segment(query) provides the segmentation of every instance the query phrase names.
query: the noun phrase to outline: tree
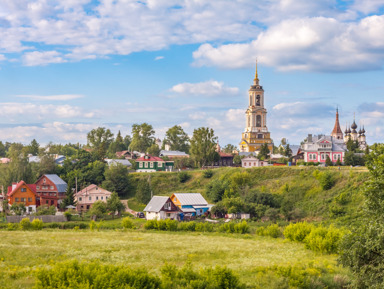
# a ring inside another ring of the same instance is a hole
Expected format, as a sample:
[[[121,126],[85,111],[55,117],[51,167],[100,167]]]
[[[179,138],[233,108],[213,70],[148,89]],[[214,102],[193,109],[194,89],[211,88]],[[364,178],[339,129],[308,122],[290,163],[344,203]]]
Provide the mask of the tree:
[[[129,147],[131,151],[133,151],[146,152],[149,147],[154,143],[154,136],[155,132],[153,129],[152,125],[146,124],[148,123],[145,123],[141,124],[133,124],[132,127],[132,133],[133,135],[132,140]]]
[[[5,157],[6,153],[6,150],[4,145],[0,140],[0,157]]]
[[[38,142],[34,139],[33,139],[28,147],[28,153],[33,154],[31,155],[37,156],[39,153],[39,148],[40,146]]]
[[[73,190],[74,184],[74,180],[72,179],[71,178],[68,182],[67,187],[66,194],[65,192],[65,197],[62,202],[60,207],[63,209],[65,209],[65,207],[70,206],[68,205],[76,206],[75,195],[74,188]]]
[[[270,152],[270,151],[267,144],[265,142],[261,147],[259,153],[258,152],[258,157],[260,160],[264,160],[267,159]]]
[[[116,151],[117,152],[126,150],[128,147],[124,142],[123,138],[122,138],[120,130],[119,130],[117,135],[114,141],[112,142],[111,143],[108,150],[111,156],[115,156]]]
[[[233,161],[233,163],[237,165],[241,165],[241,157],[239,155],[235,155]]]
[[[292,155],[292,151],[289,145],[290,144],[287,144],[284,151],[284,156],[287,156],[289,159]]]
[[[349,138],[346,144],[347,146],[348,151],[351,152],[358,152],[359,150],[359,145],[358,141],[354,141],[350,138]]]
[[[96,129],[94,129],[90,131],[87,135],[87,140],[88,144],[92,149],[92,153],[95,155],[96,159],[103,160],[105,157],[108,149],[113,140],[113,135],[111,131],[110,130],[103,127],[99,127]]]
[[[123,143],[124,141],[125,149],[128,149],[131,143],[132,139],[130,135],[126,135],[124,138]]]
[[[16,216],[17,215],[22,215],[26,212],[26,208],[24,204],[24,203],[15,203],[11,205],[10,210],[14,212]]]
[[[158,157],[160,153],[160,149],[157,144],[153,144],[148,148],[147,153],[152,156],[156,156]]]
[[[341,253],[340,260],[343,265],[349,268],[354,275],[353,282],[353,288],[384,288],[384,277],[383,273],[384,267],[384,213],[383,209],[384,205],[384,144],[380,144],[373,147],[372,151],[367,157],[366,165],[369,171],[369,178],[364,184],[365,209],[361,220],[344,239],[341,246]]]
[[[333,166],[333,164],[328,154],[326,156],[326,160],[325,164],[328,166]]]
[[[364,166],[365,162],[365,160],[361,157],[357,155],[352,151],[349,151],[345,153],[344,164],[348,166],[355,166],[357,165]]]
[[[215,137],[213,129],[202,127],[201,128],[195,129],[192,136],[191,143],[190,152],[191,156],[199,167],[205,166],[213,161],[216,153],[215,148],[216,150],[217,137]]]
[[[49,154],[45,154],[40,157],[40,161],[38,173],[37,177],[38,177],[44,174],[55,174],[56,172],[56,165],[54,156]]]
[[[130,190],[130,186],[128,173],[127,168],[123,165],[119,163],[115,163],[117,164],[113,164],[104,172],[105,180],[102,184],[102,187],[110,191],[115,192],[120,196],[127,196]]]
[[[151,197],[151,189],[149,184],[147,180],[145,179],[144,179],[140,181],[136,192],[136,199],[141,203],[146,204],[150,201]]]
[[[108,198],[107,203],[107,210],[108,210],[113,213],[113,219],[116,212],[117,212],[120,217],[121,213],[121,212],[125,210],[125,206],[120,200],[117,193],[116,194],[115,192],[111,194],[110,198]]]
[[[97,202],[93,203],[91,208],[89,212],[90,215],[97,218],[103,218],[105,215],[107,211],[107,206],[105,202],[101,201],[95,201]]]
[[[190,148],[189,143],[189,138],[187,134],[184,131],[181,126],[176,125],[167,130],[164,142],[170,145],[170,149],[176,151],[180,151],[188,153]]]
[[[105,178],[104,174],[107,166],[104,162],[97,160],[95,161],[90,163],[82,170],[84,174],[85,181],[89,184],[95,184],[100,185],[105,179]]]
[[[230,144],[227,144],[223,149],[224,152],[227,153],[232,154],[234,150],[235,152],[237,149],[234,145]]]

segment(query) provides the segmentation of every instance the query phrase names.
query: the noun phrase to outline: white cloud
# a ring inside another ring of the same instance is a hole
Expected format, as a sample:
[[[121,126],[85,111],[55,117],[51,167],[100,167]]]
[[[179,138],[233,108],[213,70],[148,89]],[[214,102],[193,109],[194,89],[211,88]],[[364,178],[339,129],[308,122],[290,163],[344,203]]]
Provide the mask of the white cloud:
[[[76,99],[85,97],[83,96],[85,95],[73,94],[70,94],[66,95],[24,95],[17,95],[17,97],[24,98],[28,98],[34,100],[40,100],[59,101],[63,101]]]
[[[34,52],[28,52],[23,55],[23,61],[24,65],[29,66],[38,66],[38,65],[42,66],[47,65],[51,63],[63,63],[68,61],[64,59],[59,52],[55,51],[46,51],[42,52],[36,51],[32,51]]]
[[[195,112],[191,114],[189,114],[189,118],[193,120],[199,120],[204,119],[208,116],[207,115],[205,112]]]
[[[157,58],[156,56],[154,60],[156,61],[164,59],[164,56],[157,56]]]
[[[0,54],[0,61],[2,61],[6,60],[6,57],[2,54]]]
[[[323,103],[317,103],[297,102],[292,103],[282,103],[278,104],[273,107],[273,111],[282,115],[286,116],[299,118],[302,117],[313,117],[314,114],[318,117],[329,117],[335,115],[335,108],[331,105]]]
[[[181,83],[174,86],[169,91],[180,94],[201,95],[211,96],[220,95],[225,95],[229,94],[230,95],[237,94],[239,90],[237,87],[229,87],[225,86],[223,82],[220,82],[211,80],[211,81],[202,82],[198,83]]]
[[[96,115],[96,111],[85,111],[81,108],[76,106],[66,105],[54,105],[50,104],[46,105],[41,105],[30,103],[1,103],[0,105],[2,109],[0,111],[0,116],[7,117],[8,121],[13,122],[24,122],[29,120],[31,121],[51,119],[55,119],[57,118],[64,119],[77,117],[78,118],[92,118]]]
[[[384,7],[384,2],[381,0],[355,0],[354,3],[351,8],[352,9],[368,14],[374,12],[383,7]]]
[[[384,30],[384,15],[380,16],[372,16],[364,18],[359,23],[343,23],[335,19],[322,17],[286,20],[270,27],[264,32],[260,33],[256,39],[248,43],[234,44],[228,44],[214,47],[210,44],[203,44],[192,54],[195,60],[194,64],[198,66],[215,66],[223,68],[233,68],[248,67],[252,65],[256,56],[262,64],[275,67],[282,70],[327,71],[341,71],[360,70],[381,69],[384,62],[384,39],[380,36]]]

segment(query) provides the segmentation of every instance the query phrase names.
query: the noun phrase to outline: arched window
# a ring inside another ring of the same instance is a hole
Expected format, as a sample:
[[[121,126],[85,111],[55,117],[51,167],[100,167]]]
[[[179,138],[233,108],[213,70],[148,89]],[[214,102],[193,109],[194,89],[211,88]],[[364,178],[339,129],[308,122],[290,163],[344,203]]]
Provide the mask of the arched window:
[[[261,115],[257,115],[256,118],[256,127],[261,127]]]
[[[260,95],[258,95],[257,94],[256,99],[255,103],[256,101],[256,106],[260,106],[260,99],[261,99]]]

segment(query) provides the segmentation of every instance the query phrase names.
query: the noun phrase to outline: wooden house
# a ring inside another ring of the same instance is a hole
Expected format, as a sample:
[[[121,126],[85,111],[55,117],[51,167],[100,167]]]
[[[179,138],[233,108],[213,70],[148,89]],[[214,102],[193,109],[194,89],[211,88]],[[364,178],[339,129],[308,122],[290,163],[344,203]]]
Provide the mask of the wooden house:
[[[173,219],[177,219],[178,217],[178,213],[182,211],[173,203],[169,197],[163,196],[153,196],[152,198],[145,208],[144,211],[146,214],[146,219],[149,220],[156,220]]]
[[[65,194],[67,189],[67,183],[60,178],[60,177],[55,174],[47,174],[42,176],[35,182],[36,186],[37,202],[41,205],[45,205],[59,207],[60,202],[65,198]]]
[[[23,181],[18,182],[20,183],[12,183],[12,186],[10,186],[9,185],[7,194],[8,204],[10,205],[23,203],[24,204],[26,208],[28,213],[35,212],[38,205],[37,203],[36,192],[36,185],[34,184],[27,184]]]
[[[167,171],[172,171],[174,166],[174,162],[172,161],[166,161],[159,157],[152,156],[148,155],[144,155],[136,160],[136,171],[139,172],[146,172]]]
[[[181,209],[181,211],[185,214],[190,214],[193,216],[198,216],[206,214],[210,209],[213,205],[208,204],[208,203],[203,197],[200,193],[177,193],[172,195],[170,199],[171,199],[174,204]]]
[[[101,201],[106,202],[110,196],[111,196],[112,192],[106,190],[94,184],[92,184],[75,194],[75,201],[77,202],[77,206],[76,207],[77,211],[85,211],[89,210],[96,201]]]

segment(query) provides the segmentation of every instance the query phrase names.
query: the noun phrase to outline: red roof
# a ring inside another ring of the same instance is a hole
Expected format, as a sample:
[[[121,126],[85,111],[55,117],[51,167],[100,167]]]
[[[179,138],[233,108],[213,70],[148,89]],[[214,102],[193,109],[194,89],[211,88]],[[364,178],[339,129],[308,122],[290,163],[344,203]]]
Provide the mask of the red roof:
[[[233,155],[231,154],[225,153],[220,151],[219,153],[220,157],[233,157]]]
[[[159,161],[164,162],[164,160],[159,157],[147,155],[146,155],[144,156],[143,156],[137,159],[136,161]],[[147,156],[147,160],[146,158]]]
[[[32,192],[36,194],[36,185],[34,184],[27,184],[23,181],[19,181],[21,182],[17,183],[16,187],[12,190],[12,186],[9,186],[7,192],[7,196],[10,196],[19,189],[22,185],[26,185]]]

